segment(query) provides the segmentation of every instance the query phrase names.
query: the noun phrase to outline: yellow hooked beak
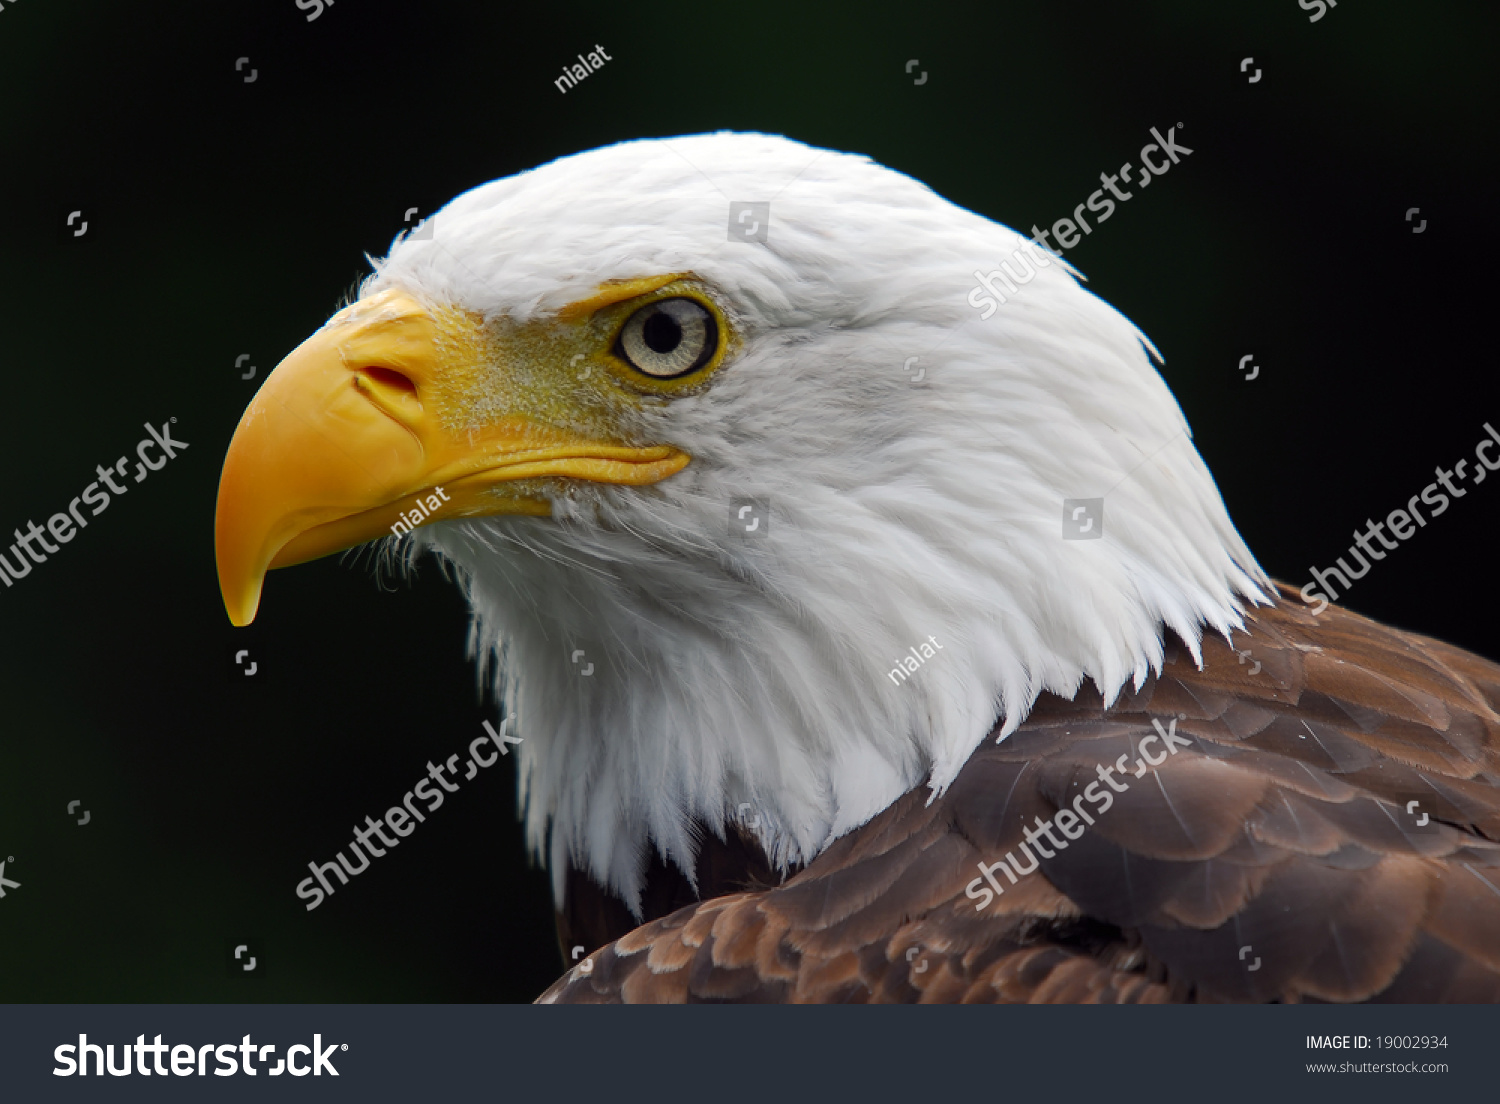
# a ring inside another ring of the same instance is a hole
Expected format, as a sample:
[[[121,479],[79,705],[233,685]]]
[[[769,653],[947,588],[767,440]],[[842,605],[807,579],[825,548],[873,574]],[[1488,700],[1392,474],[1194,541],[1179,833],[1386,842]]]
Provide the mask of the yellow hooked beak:
[[[478,323],[452,312],[435,314],[404,292],[389,290],[348,307],[290,354],[265,381],[243,416],[227,451],[218,492],[215,539],[220,586],[230,620],[240,627],[256,617],[265,571],[313,559],[432,521],[499,514],[548,515],[551,508],[535,479],[564,476],[604,483],[642,485],[654,483],[682,470],[690,458],[670,446],[627,447],[609,441],[598,420],[568,409],[563,388],[540,396],[521,393],[561,377],[541,374],[534,366],[517,369],[525,384],[495,376],[483,363],[484,338]],[[478,426],[474,415],[473,394],[482,394],[487,415]],[[588,426],[590,430],[566,430],[553,423]]]

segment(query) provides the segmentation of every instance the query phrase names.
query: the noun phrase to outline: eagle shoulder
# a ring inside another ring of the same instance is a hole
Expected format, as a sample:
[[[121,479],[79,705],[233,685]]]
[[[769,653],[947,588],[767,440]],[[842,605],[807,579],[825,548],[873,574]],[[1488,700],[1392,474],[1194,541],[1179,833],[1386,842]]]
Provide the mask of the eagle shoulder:
[[[703,900],[663,895],[672,908],[629,931],[617,915],[615,934],[544,993],[542,1002],[1103,1002],[1107,1003],[1316,1001],[1491,1002],[1500,995],[1500,666],[1446,644],[1385,627],[1332,605],[1316,616],[1284,587],[1274,605],[1247,613],[1246,631],[1203,641],[1201,670],[1171,636],[1162,673],[1107,707],[1090,686],[1070,700],[1044,694],[1024,724],[1001,743],[986,739],[943,795],[916,788],[779,885],[743,854],[698,878]]]

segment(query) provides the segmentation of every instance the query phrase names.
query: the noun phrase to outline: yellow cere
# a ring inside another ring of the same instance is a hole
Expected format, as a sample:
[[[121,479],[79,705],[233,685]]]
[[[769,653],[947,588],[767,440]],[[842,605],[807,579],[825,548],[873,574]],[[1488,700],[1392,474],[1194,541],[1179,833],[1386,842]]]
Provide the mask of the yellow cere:
[[[577,437],[620,445],[643,446],[662,443],[643,439],[630,414],[647,404],[702,389],[733,345],[733,330],[722,308],[704,285],[687,274],[670,275],[606,284],[597,294],[569,305],[556,315],[520,323],[504,318],[485,323],[478,315],[441,306],[430,306],[440,364],[430,388],[434,413],[449,432],[475,434],[505,418],[519,416]],[[617,335],[632,314],[653,301],[680,296],[692,298],[715,316],[720,336],[720,349],[705,367],[683,379],[659,380],[639,372],[614,352]]]

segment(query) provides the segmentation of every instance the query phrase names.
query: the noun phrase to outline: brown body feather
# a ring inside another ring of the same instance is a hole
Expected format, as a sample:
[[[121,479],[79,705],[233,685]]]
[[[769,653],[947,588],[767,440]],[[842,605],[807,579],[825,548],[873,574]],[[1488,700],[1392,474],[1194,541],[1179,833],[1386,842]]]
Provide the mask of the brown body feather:
[[[658,862],[647,884],[644,925],[585,876],[571,871],[559,931],[565,947],[584,945],[593,952],[543,994],[544,1002],[1170,1002],[1297,1001],[1500,1002],[1500,666],[1440,642],[1387,628],[1333,606],[1316,617],[1285,588],[1277,605],[1248,613],[1246,633],[1204,639],[1202,671],[1171,636],[1164,671],[1106,709],[1090,684],[1072,702],[1044,694],[1023,726],[999,744],[987,738],[940,799],[916,788],[779,885],[753,843],[706,837],[694,891],[679,871]],[[1130,784],[1082,835],[1014,884],[980,910],[966,890],[986,864],[1022,850],[1023,830],[1073,804],[1104,764],[1137,763],[1140,742],[1175,719],[1177,737],[1191,741]]]

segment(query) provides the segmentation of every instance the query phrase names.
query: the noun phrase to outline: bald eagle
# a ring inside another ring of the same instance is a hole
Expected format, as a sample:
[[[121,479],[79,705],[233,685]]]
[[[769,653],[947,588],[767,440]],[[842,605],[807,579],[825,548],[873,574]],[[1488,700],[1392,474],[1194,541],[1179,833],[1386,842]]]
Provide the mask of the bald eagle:
[[[266,572],[382,538],[402,563],[428,552],[450,565],[472,608],[471,653],[519,735],[518,781],[529,845],[550,870],[562,946],[590,948],[540,999],[575,1001],[1495,1001],[1500,990],[1500,667],[1455,648],[1300,598],[1267,578],[1236,531],[1143,335],[1055,254],[868,159],[765,135],[723,133],[604,147],[472,189],[395,243],[356,296],[267,378],[229,444],[219,490],[215,548],[226,609],[237,626],[255,617]],[[977,275],[1014,256],[1003,304],[981,315],[969,294]]]

